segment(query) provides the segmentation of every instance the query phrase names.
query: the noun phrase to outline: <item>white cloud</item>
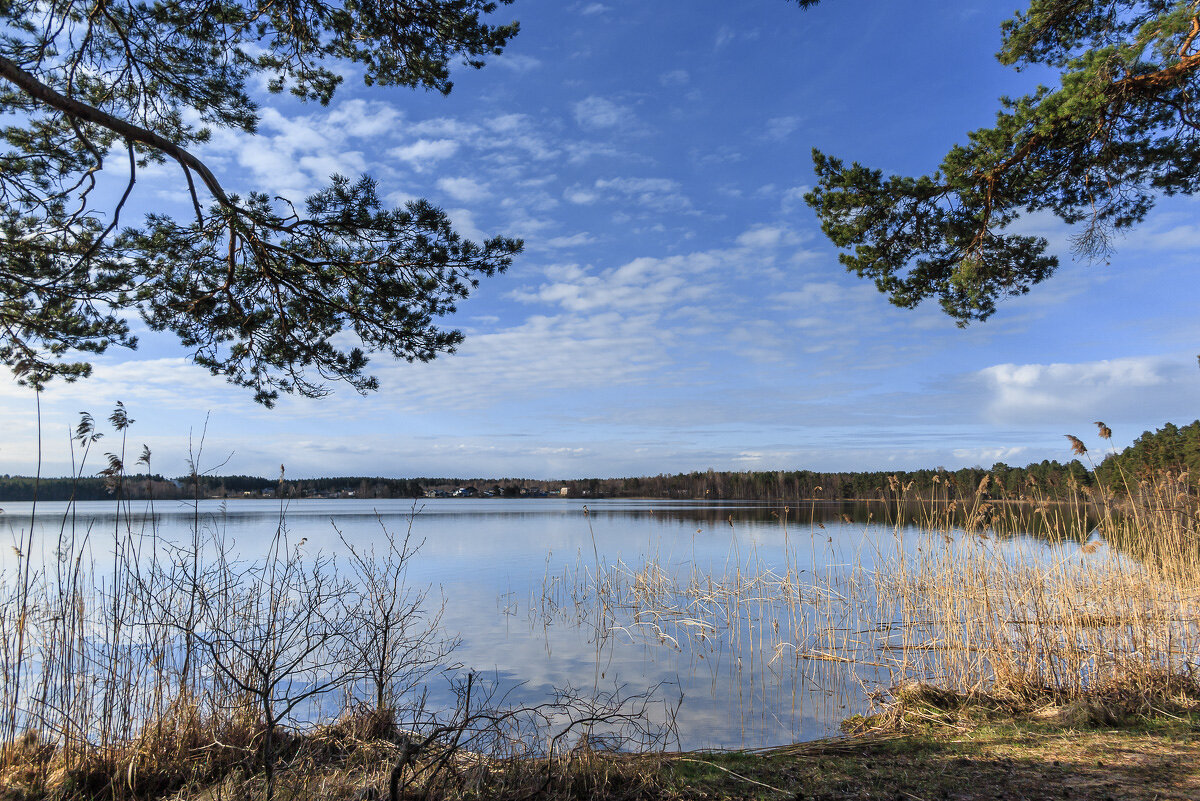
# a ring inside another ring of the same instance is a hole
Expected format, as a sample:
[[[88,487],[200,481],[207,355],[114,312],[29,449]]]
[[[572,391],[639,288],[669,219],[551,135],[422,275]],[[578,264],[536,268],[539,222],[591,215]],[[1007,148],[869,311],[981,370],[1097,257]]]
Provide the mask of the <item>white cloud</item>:
[[[1076,428],[1097,420],[1142,420],[1148,417],[1164,420],[1191,413],[1200,383],[1195,367],[1181,359],[1162,356],[1145,356],[1076,363],[1028,364],[1000,364],[985,368],[976,374],[985,394],[987,418],[1000,423],[1056,423]]]
[[[361,137],[378,137],[395,131],[403,119],[403,114],[390,104],[355,99],[340,103],[333,108],[326,119],[330,127],[342,129],[348,136]]]
[[[689,153],[689,157],[699,165],[707,167],[745,162],[746,157],[742,149],[727,145],[723,145],[707,153],[694,148]],[[726,185],[719,189],[732,197],[739,197],[742,191],[739,187]]]
[[[519,74],[527,73],[539,68],[543,65],[539,59],[526,55],[506,52],[501,56],[493,59],[492,64],[502,67]]]
[[[801,186],[791,187],[784,191],[781,200],[781,210],[788,215],[804,205],[804,195],[811,191],[811,186],[807,185],[799,185]]]
[[[353,179],[367,171],[367,162],[363,153],[356,151],[344,151],[339,153],[317,154],[300,157],[296,162],[299,167],[315,177],[322,183],[332,175],[337,174]]]
[[[595,129],[613,129],[627,127],[634,122],[633,110],[628,107],[605,98],[593,95],[575,103],[573,107],[574,118],[580,127]]]
[[[486,186],[471,178],[463,177],[446,177],[438,180],[437,185],[440,190],[459,202],[474,202],[487,197],[490,193]]]
[[[569,202],[580,205],[587,205],[595,202],[600,198],[599,194],[593,191],[576,186],[564,190],[563,197]]]
[[[1195,251],[1200,248],[1200,226],[1194,223],[1177,226],[1169,229],[1156,231],[1151,239],[1152,246],[1162,249],[1183,250]]]
[[[1154,227],[1136,229],[1125,237],[1115,240],[1113,245],[1119,250],[1140,250],[1145,249],[1165,251],[1181,250],[1186,251],[1194,251],[1200,248],[1200,225],[1190,221],[1174,224],[1169,220],[1164,220]]]
[[[139,447],[145,441],[160,457],[157,470],[164,464],[163,458],[177,462],[186,451],[186,441],[181,447],[178,439],[187,432],[185,421],[202,423],[207,412],[237,404],[241,418],[264,414],[265,410],[251,402],[247,390],[234,387],[184,358],[161,358],[120,362],[94,361],[91,377],[74,383],[52,382],[43,391],[41,399],[45,430],[55,435],[76,424],[80,411],[88,411],[102,421],[119,400],[125,403],[131,418],[144,422],[131,428],[131,441]],[[0,446],[0,455],[7,464],[22,463],[21,467],[10,466],[7,471],[29,469],[36,455],[36,428],[31,418],[20,419],[25,403],[32,400],[32,391],[0,378],[0,397],[5,411],[13,410],[13,419],[5,420],[6,415],[0,414],[9,435]],[[69,462],[63,462],[66,436],[61,440],[47,438],[47,475],[64,475],[71,470]],[[164,429],[163,414],[170,420]],[[283,412],[277,410],[271,413],[280,417]],[[153,419],[147,428],[145,417]]]
[[[582,8],[579,13],[582,15],[589,16],[604,13],[610,10],[610,7],[600,3],[590,3]]]
[[[477,224],[474,213],[470,210],[461,208],[452,208],[445,211],[453,223],[454,229],[464,238],[479,243],[487,239],[488,235]]]
[[[647,178],[619,177],[610,179],[598,179],[594,185],[596,189],[620,195],[656,212],[665,212],[669,211],[682,212],[689,211],[692,207],[691,201],[679,191],[681,187],[676,180],[664,178]]]
[[[429,169],[438,162],[454,156],[458,151],[460,146],[458,142],[451,139],[419,139],[412,143],[389,150],[388,154],[396,158],[409,163],[419,170]]]
[[[690,79],[690,73],[684,69],[676,69],[661,74],[659,77],[659,83],[665,87],[676,87],[683,86],[689,83]]]
[[[597,308],[590,314],[533,315],[518,325],[500,331],[471,335],[453,358],[424,364],[398,366],[384,365],[377,371],[388,390],[389,401],[413,410],[444,409],[480,409],[527,399],[540,399],[555,391],[582,391],[640,382],[669,366],[665,347],[670,338],[656,333],[656,316],[613,311]]]
[[[386,194],[383,198],[392,206],[398,208],[402,207],[411,202],[419,200],[419,196],[403,191],[394,191]]]
[[[790,356],[794,350],[793,332],[784,331],[772,320],[744,320],[726,325],[722,346],[736,354],[739,360],[748,360],[762,364],[782,361]]]
[[[598,179],[594,185],[599,189],[612,189],[625,194],[654,193],[668,193],[678,191],[680,184],[673,179],[659,178],[615,178],[613,179]]]
[[[515,236],[527,238],[539,237],[545,232],[556,227],[557,223],[553,219],[537,217],[526,215],[516,215],[506,224],[506,231]]]
[[[764,128],[763,135],[767,139],[775,141],[781,141],[785,140],[798,129],[803,119],[797,116],[784,116],[773,118],[768,120]]]
[[[787,307],[798,306],[836,306],[848,300],[856,290],[862,290],[862,287],[847,287],[832,281],[811,281],[800,283],[796,289],[777,295],[775,299],[779,303]]]
[[[468,140],[477,135],[481,129],[478,125],[449,117],[436,117],[414,123],[406,128],[406,133],[413,136],[426,137],[437,139]]]
[[[549,142],[544,134],[545,124],[525,114],[503,114],[491,119],[485,124],[491,133],[486,136],[476,136],[472,141],[473,145],[482,150],[488,150],[503,163],[523,166],[526,159],[520,154],[511,151],[521,151],[527,156],[539,161],[545,161],[556,158],[559,152],[558,148]]]
[[[545,268],[548,281],[534,290],[520,290],[512,294],[515,299],[529,303],[542,303],[560,307],[567,312],[593,314],[606,311],[625,313],[651,313],[656,317],[682,311],[715,293],[722,273],[728,273],[733,254],[725,251],[713,251],[661,258],[639,257],[617,267],[599,270],[574,264],[558,264]]]
[[[543,243],[545,247],[557,249],[576,247],[591,244],[597,241],[595,237],[586,232],[582,232],[568,236],[563,236],[552,238]]]
[[[759,225],[741,234],[736,240],[738,244],[743,247],[762,249],[776,248],[785,245],[796,244],[798,239],[790,229],[782,226]]]
[[[358,100],[348,100],[334,105],[327,112],[290,116],[268,105],[261,113],[258,134],[253,136],[220,128],[213,129],[211,141],[199,148],[199,155],[227,173],[223,176],[229,191],[263,191],[297,200],[326,184],[331,174],[338,173],[352,178],[370,170],[369,153],[399,125],[403,115],[388,104]]]
[[[952,452],[954,458],[965,464],[977,464],[988,469],[997,462],[1005,462],[1014,465],[1022,464],[1026,458],[1030,448],[1023,446],[1006,447],[998,446],[996,447],[956,448]]]
[[[518,114],[505,114],[491,118],[487,123],[488,128],[495,132],[509,134],[517,133],[525,129],[528,118],[524,115]]]
[[[645,162],[651,161],[637,153],[624,152],[608,142],[590,141],[568,141],[561,144],[562,149],[566,151],[569,164],[578,165],[599,157],[620,158],[624,163]]]

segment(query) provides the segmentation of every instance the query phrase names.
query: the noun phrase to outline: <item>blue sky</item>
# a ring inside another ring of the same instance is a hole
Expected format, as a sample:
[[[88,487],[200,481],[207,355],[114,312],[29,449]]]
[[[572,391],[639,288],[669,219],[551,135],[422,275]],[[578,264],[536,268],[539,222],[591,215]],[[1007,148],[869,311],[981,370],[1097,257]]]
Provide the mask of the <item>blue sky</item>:
[[[382,390],[362,398],[345,386],[323,400],[285,398],[271,411],[193,365],[170,338],[143,331],[140,350],[107,353],[87,382],[50,387],[43,395],[45,473],[68,471],[67,432],[84,408],[101,417],[120,399],[136,420],[130,440],[153,448],[156,471],[182,473],[189,436],[198,439],[207,419],[206,455],[226,472],[272,475],[285,463],[290,475],[615,476],[709,469],[884,469],[1069,459],[1065,432],[1095,441],[1093,420],[1105,420],[1121,444],[1167,421],[1188,422],[1200,414],[1198,200],[1168,199],[1119,243],[1108,265],[1072,260],[1066,229],[1048,216],[1030,215],[1018,228],[1047,236],[1063,260],[1059,273],[1028,296],[1007,302],[991,320],[961,331],[934,306],[897,310],[869,284],[846,274],[800,197],[812,181],[811,148],[899,173],[927,173],[968,130],[990,124],[1001,94],[1022,94],[1048,75],[1011,72],[992,58],[1012,2],[920,3],[832,0],[806,13],[780,0],[603,0],[516,0],[497,19],[520,19],[523,30],[504,55],[479,72],[459,69],[451,96],[363,86],[353,71],[328,109],[264,95],[259,136],[217,135],[200,153],[228,186],[301,198],[333,173],[373,175],[390,201],[429,197],[472,238],[501,234],[524,237],[527,249],[506,275],[486,280],[450,321],[468,335],[459,353],[422,366],[375,359]],[[6,380],[0,383],[0,472],[29,473],[36,462],[33,394]],[[178,174],[163,165],[139,180],[136,203],[186,214]]]

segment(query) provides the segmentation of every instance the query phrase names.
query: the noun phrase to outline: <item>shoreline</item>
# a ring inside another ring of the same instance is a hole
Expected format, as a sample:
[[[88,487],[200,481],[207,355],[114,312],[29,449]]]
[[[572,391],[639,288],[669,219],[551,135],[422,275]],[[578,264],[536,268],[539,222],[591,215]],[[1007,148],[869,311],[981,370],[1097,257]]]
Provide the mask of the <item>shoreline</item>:
[[[551,764],[541,757],[510,762],[469,752],[455,755],[455,775],[474,775],[470,782],[431,786],[432,797],[451,801],[489,798],[501,801],[527,796],[532,781],[546,779],[539,798],[608,801],[732,799],[810,799],[814,801],[847,801],[851,799],[991,801],[995,799],[1047,799],[1171,801],[1200,798],[1200,700],[1163,699],[1143,712],[1120,714],[1116,699],[1096,699],[1057,704],[955,695],[917,684],[872,718],[847,721],[857,732],[765,749],[640,753],[615,753],[592,749],[585,740]],[[156,793],[150,753],[120,771],[118,764],[69,772],[28,739],[5,752],[10,762],[0,775],[0,800],[18,801],[120,798],[183,801],[262,797],[262,773],[236,767],[205,777],[162,777]],[[275,792],[276,801],[388,799],[392,767],[405,757],[409,746],[393,732],[370,731],[349,719],[304,735],[284,736],[291,759],[280,765]],[[423,788],[414,783],[403,798],[422,798]]]

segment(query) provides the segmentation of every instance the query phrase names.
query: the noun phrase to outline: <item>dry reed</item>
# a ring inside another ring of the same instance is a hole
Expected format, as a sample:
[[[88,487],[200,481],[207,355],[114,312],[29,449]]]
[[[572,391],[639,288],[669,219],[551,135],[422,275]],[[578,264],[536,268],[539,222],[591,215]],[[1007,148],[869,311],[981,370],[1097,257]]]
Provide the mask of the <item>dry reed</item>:
[[[1165,475],[1129,486],[1119,499],[1107,488],[1068,487],[1067,500],[1050,500],[1034,486],[1011,498],[985,480],[970,492],[916,500],[895,480],[877,518],[852,534],[845,527],[836,539],[815,519],[798,532],[785,530],[783,564],[764,565],[756,553],[734,550],[724,569],[708,571],[651,557],[637,565],[583,566],[546,579],[540,614],[593,621],[602,634],[689,654],[693,665],[725,654],[733,681],[815,686],[823,689],[836,709],[854,708],[854,700],[885,698],[889,689],[923,684],[956,693],[1001,693],[1032,699],[1117,698],[1130,709],[1200,701],[1200,500],[1194,480],[1185,475]]]

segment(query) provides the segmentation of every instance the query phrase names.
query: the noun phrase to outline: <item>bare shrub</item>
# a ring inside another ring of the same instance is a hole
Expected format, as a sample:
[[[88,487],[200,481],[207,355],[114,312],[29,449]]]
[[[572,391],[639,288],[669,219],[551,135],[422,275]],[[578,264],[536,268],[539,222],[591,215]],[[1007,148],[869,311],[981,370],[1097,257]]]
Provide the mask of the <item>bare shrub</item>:
[[[568,791],[584,776],[593,781],[604,773],[577,769],[595,754],[627,751],[646,752],[664,749],[673,737],[674,709],[657,699],[659,687],[631,694],[622,689],[581,691],[571,687],[556,689],[549,700],[536,704],[510,705],[496,686],[480,682],[477,674],[469,673],[454,687],[458,701],[454,711],[417,721],[415,729],[400,743],[400,750],[389,777],[389,801],[402,801],[413,788],[421,798],[467,797],[494,798],[578,797]]]
[[[193,579],[199,601],[197,623],[191,634],[229,687],[235,689],[233,711],[238,710],[237,698],[251,702],[261,717],[262,730],[257,738],[260,763],[266,778],[264,794],[269,801],[274,795],[275,753],[281,735],[280,724],[297,722],[296,712],[312,712],[301,708],[346,682],[351,675],[347,649],[347,622],[341,600],[350,590],[349,584],[338,576],[328,556],[305,556],[301,543],[291,547],[282,519],[263,557],[243,564],[229,560],[226,549],[218,549],[218,559]]]
[[[459,637],[446,634],[441,627],[445,603],[431,604],[431,586],[416,587],[409,582],[408,569],[423,543],[414,541],[412,534],[413,519],[417,511],[415,506],[409,517],[407,529],[402,537],[378,519],[381,532],[381,552],[377,552],[375,542],[365,548],[356,547],[338,530],[339,537],[348,554],[352,579],[350,592],[343,596],[341,614],[345,618],[349,649],[356,655],[356,677],[368,683],[376,711],[399,710],[406,703],[415,703],[421,687],[437,672],[456,668],[445,663],[460,643]]]

